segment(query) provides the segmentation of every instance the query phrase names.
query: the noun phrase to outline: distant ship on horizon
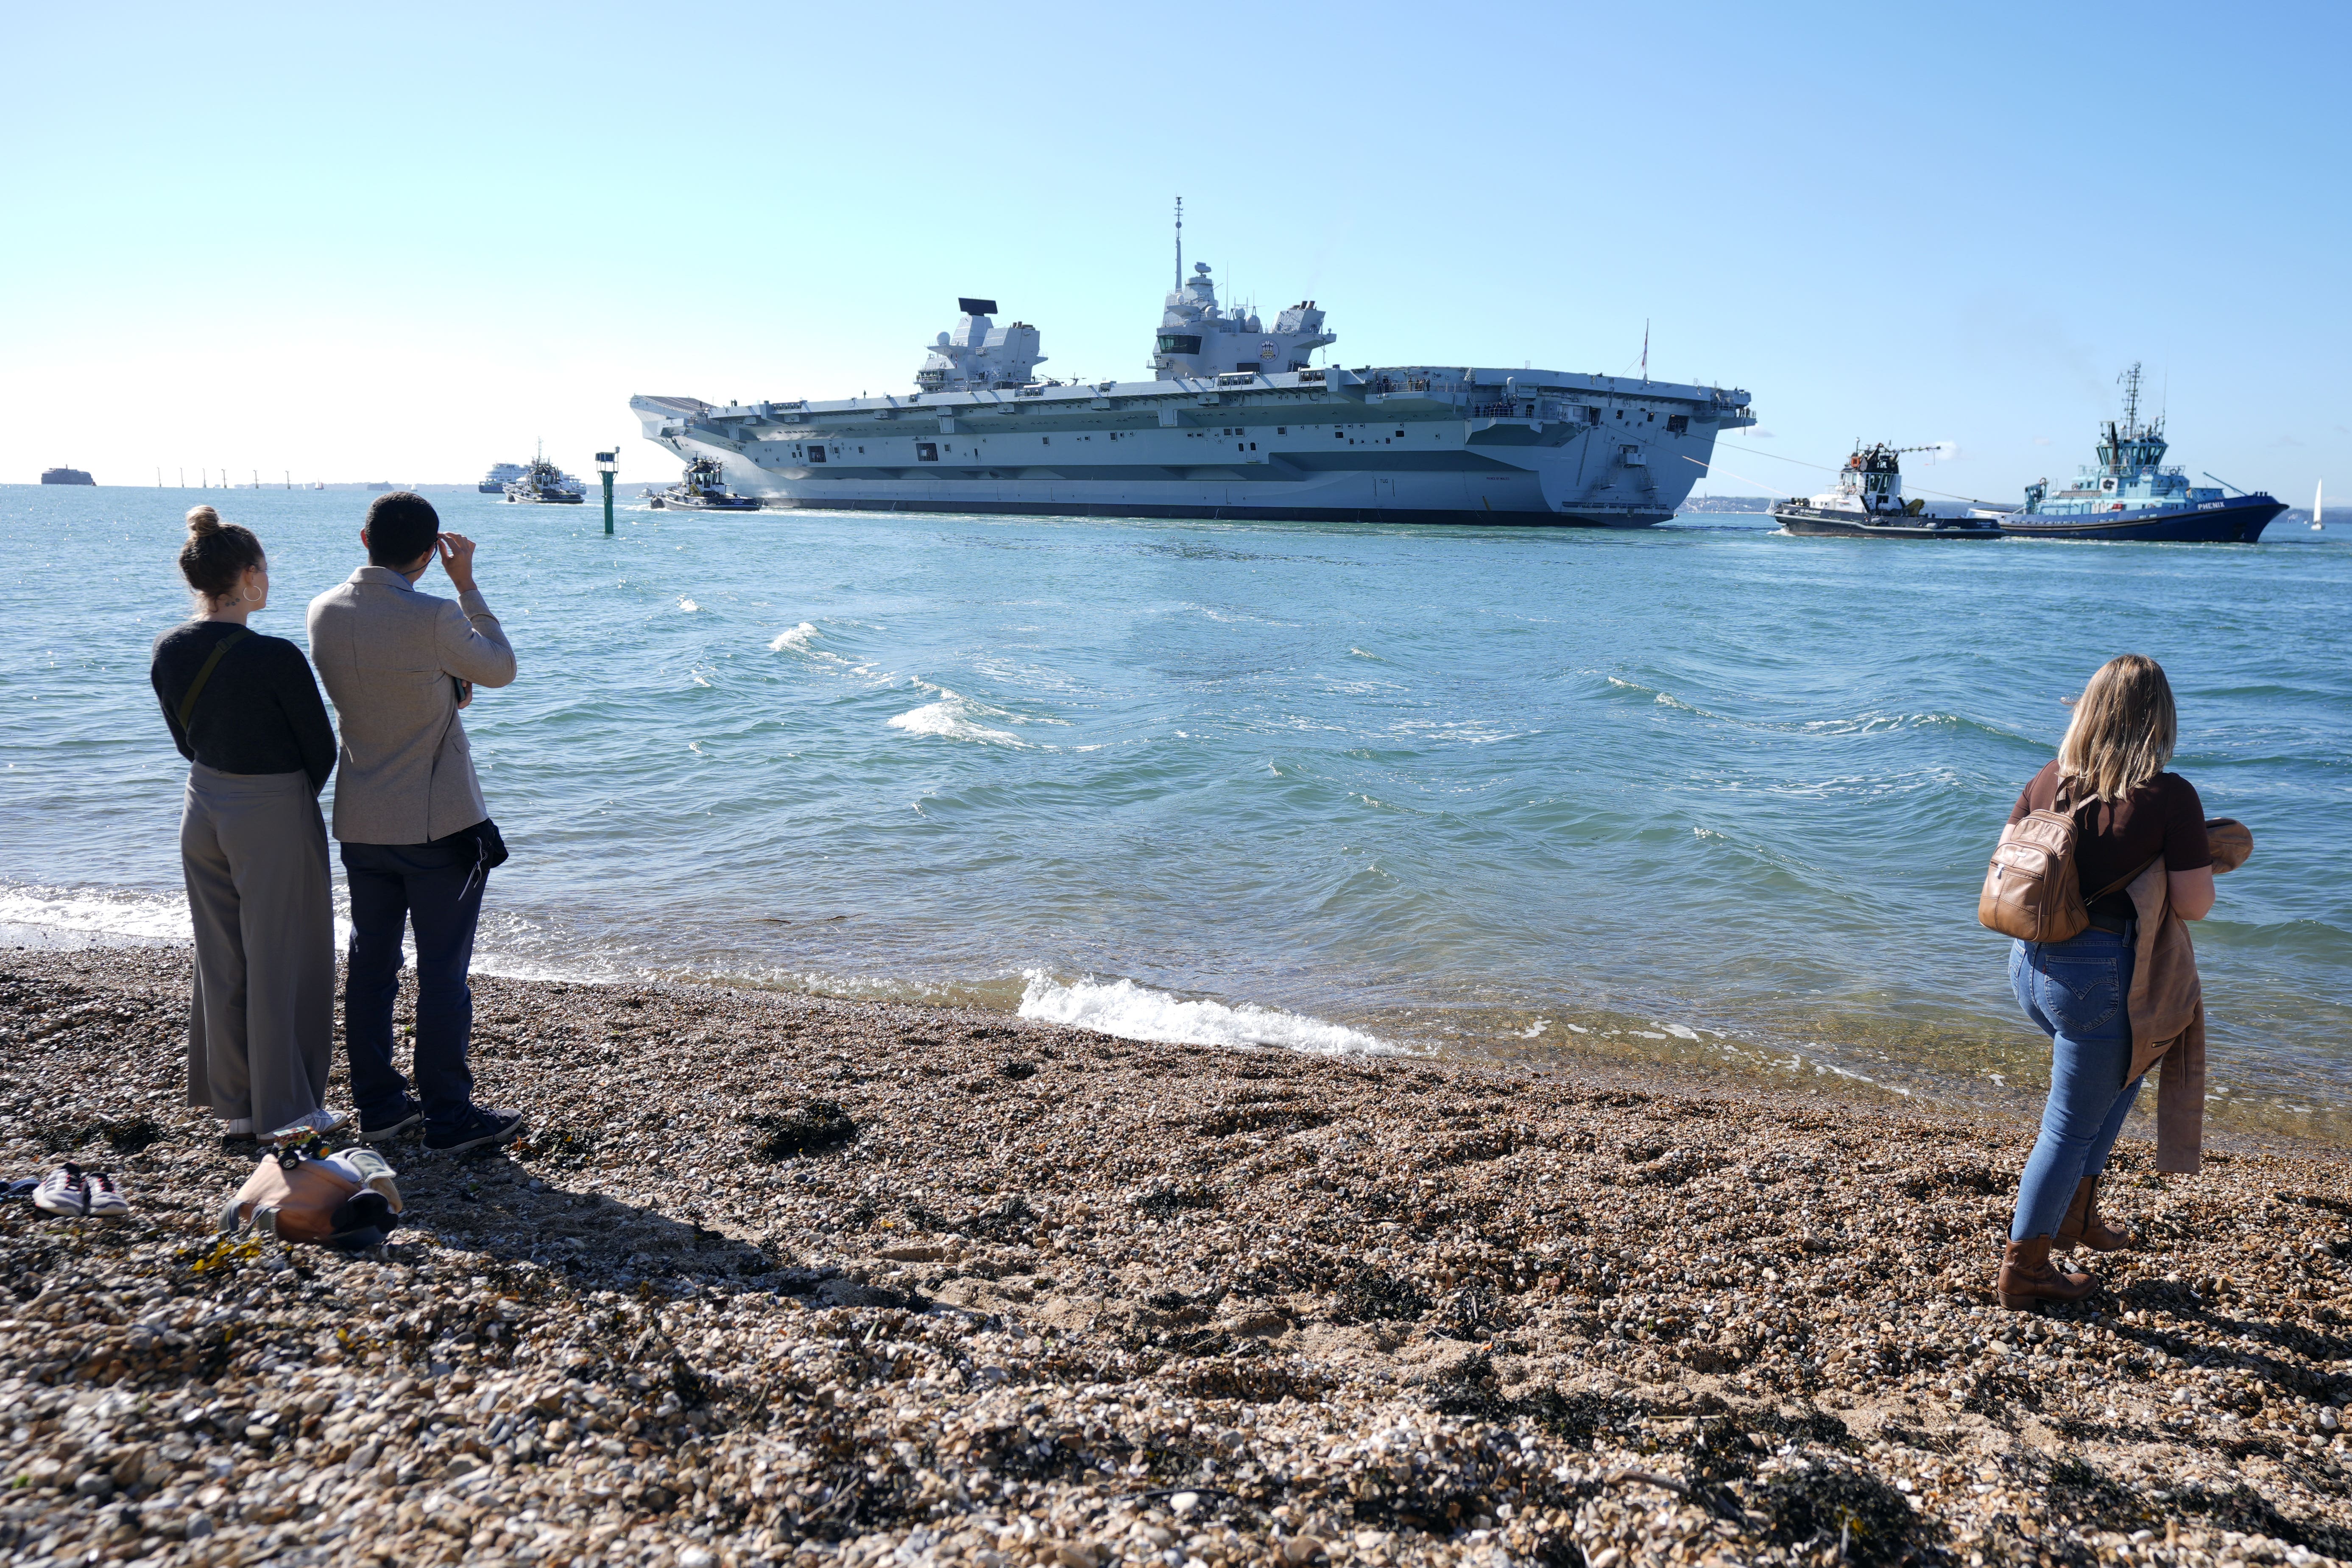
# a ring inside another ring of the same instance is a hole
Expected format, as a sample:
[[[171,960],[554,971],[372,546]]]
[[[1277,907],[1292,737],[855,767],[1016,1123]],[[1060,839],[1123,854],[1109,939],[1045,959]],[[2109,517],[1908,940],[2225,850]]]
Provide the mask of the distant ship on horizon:
[[[89,472],[68,467],[58,467],[47,469],[42,473],[39,482],[44,485],[93,486],[95,482]]]
[[[525,465],[505,462],[493,464],[478,486],[478,492],[488,494],[502,494],[509,484],[523,478],[527,470]]]

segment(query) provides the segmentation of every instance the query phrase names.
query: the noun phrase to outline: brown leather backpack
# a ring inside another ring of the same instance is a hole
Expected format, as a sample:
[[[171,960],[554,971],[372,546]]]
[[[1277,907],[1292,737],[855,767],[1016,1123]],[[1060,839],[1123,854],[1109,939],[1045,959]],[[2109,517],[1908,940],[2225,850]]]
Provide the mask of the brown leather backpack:
[[[2019,940],[2039,943],[2065,942],[2078,935],[2090,925],[2087,903],[2080,886],[2075,853],[2081,831],[2074,816],[2082,803],[2068,804],[2063,780],[2052,805],[2006,826],[1993,852],[1979,897],[1979,920],[1987,928]],[[2092,897],[2101,897],[2130,883],[2136,870]]]

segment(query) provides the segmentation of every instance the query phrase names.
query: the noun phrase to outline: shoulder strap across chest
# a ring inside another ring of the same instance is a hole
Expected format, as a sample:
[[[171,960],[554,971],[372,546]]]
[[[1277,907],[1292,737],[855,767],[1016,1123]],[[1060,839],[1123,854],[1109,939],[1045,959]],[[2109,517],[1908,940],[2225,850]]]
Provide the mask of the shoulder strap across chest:
[[[177,708],[177,717],[183,731],[186,729],[198,700],[208,681],[224,657],[234,646],[254,635],[248,628],[239,627],[219,639],[205,660]]]

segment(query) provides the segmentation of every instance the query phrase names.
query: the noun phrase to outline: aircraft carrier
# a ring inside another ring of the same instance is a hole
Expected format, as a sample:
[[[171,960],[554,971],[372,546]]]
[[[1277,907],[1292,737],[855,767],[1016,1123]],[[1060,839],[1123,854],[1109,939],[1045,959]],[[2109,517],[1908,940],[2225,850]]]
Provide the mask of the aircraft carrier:
[[[1219,304],[1208,264],[1183,274],[1180,250],[1178,285],[1167,297],[1147,380],[1066,384],[1037,378],[1042,335],[1027,322],[995,323],[996,301],[966,298],[953,331],[938,334],[908,394],[717,405],[691,397],[639,395],[631,400],[646,437],[686,460],[714,459],[730,488],[772,508],[1268,520],[1645,527],[1669,519],[1709,463],[1717,433],[1755,424],[1747,392],[1633,377],[1465,365],[1314,366],[1311,354],[1338,340],[1313,300],[1283,310],[1271,323]]]

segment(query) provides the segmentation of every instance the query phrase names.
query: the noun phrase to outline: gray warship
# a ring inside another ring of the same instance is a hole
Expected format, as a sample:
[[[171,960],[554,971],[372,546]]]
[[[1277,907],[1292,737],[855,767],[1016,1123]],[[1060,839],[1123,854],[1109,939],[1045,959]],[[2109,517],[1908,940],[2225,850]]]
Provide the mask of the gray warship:
[[[639,395],[631,401],[646,437],[688,461],[714,461],[730,489],[772,508],[1264,520],[1645,527],[1669,519],[1707,466],[1717,433],[1755,424],[1747,391],[1604,374],[1450,364],[1318,367],[1310,356],[1337,341],[1316,300],[1300,300],[1268,321],[1220,304],[1207,263],[1183,272],[1180,241],[1177,282],[1166,299],[1145,380],[1068,384],[1039,378],[1041,331],[1024,321],[999,325],[993,299],[963,298],[957,323],[931,344],[908,393],[869,397],[717,405],[693,397]]]

